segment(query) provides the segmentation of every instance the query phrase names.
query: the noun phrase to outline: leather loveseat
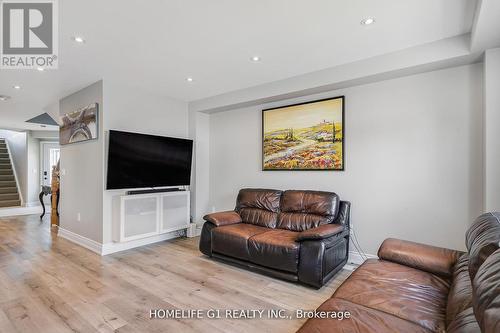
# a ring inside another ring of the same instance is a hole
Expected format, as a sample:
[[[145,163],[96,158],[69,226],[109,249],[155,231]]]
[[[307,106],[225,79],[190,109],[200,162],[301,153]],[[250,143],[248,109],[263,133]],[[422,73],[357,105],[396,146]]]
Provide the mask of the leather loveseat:
[[[200,240],[200,251],[206,255],[237,264],[261,273],[292,281],[297,281],[318,288],[334,276],[346,264],[348,255],[350,203],[339,199],[335,193],[315,191],[286,191],[263,189],[241,189],[238,195],[235,210],[209,214],[204,217],[206,221],[203,227]]]
[[[488,213],[480,216],[469,229],[466,234],[467,253],[395,239],[388,239],[383,242],[378,253],[379,259],[367,260],[338,288],[334,295],[318,308],[317,312],[344,311],[350,312],[350,319],[337,320],[333,319],[309,319],[298,332],[303,333],[347,332],[351,333],[362,332],[401,332],[410,333],[414,332],[491,333],[500,333],[500,213]]]

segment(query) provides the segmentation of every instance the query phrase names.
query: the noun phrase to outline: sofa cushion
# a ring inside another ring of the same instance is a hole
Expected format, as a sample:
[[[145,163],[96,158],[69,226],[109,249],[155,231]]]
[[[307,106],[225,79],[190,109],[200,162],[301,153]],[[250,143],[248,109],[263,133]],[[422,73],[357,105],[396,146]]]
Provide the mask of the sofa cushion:
[[[278,215],[277,228],[300,232],[326,224],[329,224],[330,219],[326,216],[315,215],[306,213],[281,213]]]
[[[243,222],[275,229],[277,221],[278,213],[280,209],[280,203],[282,191],[265,189],[241,189],[238,195],[236,206],[236,210],[242,218]]]
[[[456,316],[447,327],[447,333],[476,333],[480,332],[480,328],[477,321],[473,311],[473,307],[469,307],[456,315]]]
[[[298,233],[286,230],[270,230],[267,232],[258,234],[251,237],[248,242],[251,261],[258,264],[280,270],[291,272],[297,272],[299,256],[300,244],[296,241]]]
[[[471,279],[474,279],[475,274],[486,258],[499,248],[500,240],[500,213],[487,213],[483,214],[476,219],[470,228],[466,231],[466,245],[469,252],[469,272]]]
[[[475,277],[472,282],[473,288],[473,306],[476,317],[482,332],[489,333],[500,332],[500,249],[499,249],[488,257],[479,268]]]
[[[360,305],[385,312],[414,323],[433,331],[441,332],[445,330],[445,312],[450,283],[447,279],[417,269],[383,260],[369,259],[362,264],[339,288],[335,293],[334,297],[341,298]]]
[[[340,200],[336,194],[331,192],[311,191],[306,191],[288,190],[283,193],[281,203],[281,213],[278,218],[277,228],[295,231],[303,231],[324,224],[332,223],[338,214]]]
[[[276,227],[277,222],[278,214],[273,212],[260,209],[252,208],[243,208],[239,211],[243,222],[273,229]]]
[[[249,238],[255,235],[269,231],[271,229],[250,224],[242,223],[224,226],[223,226],[212,229],[212,251],[229,256],[245,260],[249,260],[250,255],[248,247],[248,242]]]
[[[447,303],[446,316],[447,326],[462,312],[468,308],[472,308],[472,286],[468,270],[469,257],[465,253],[457,262],[453,270],[453,276]]]
[[[298,333],[330,333],[334,332],[357,333],[370,333],[374,332],[393,333],[429,333],[429,330],[417,324],[402,319],[387,313],[337,298],[331,298],[323,303],[316,311],[330,311],[341,312],[348,311],[350,314],[350,318],[341,320],[329,318],[327,319],[310,319],[299,329]]]

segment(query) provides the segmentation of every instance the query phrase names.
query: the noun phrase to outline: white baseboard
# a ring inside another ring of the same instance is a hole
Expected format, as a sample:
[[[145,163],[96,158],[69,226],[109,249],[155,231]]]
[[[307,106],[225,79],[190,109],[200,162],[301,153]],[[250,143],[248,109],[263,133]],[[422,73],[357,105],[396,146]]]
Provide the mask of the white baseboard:
[[[203,225],[200,225],[195,223],[191,223],[189,228],[186,231],[186,233],[187,237],[191,238],[200,236]]]
[[[4,208],[0,208],[0,217],[18,216],[23,215],[41,214],[42,210],[41,206],[37,206],[33,207],[22,207]]]
[[[103,244],[59,227],[58,230],[58,236],[66,239],[74,243],[90,250],[102,256],[135,248],[179,237],[176,232],[168,233],[131,241],[122,243],[116,243],[114,242]]]
[[[355,251],[349,251],[348,266],[349,264],[356,265],[360,265],[367,259],[376,259],[379,257],[378,256],[371,254],[365,254],[361,255],[359,252]]]
[[[179,237],[176,232],[168,233],[122,243],[118,243],[114,242],[103,244],[59,227],[58,232],[59,236],[90,250],[102,256],[135,248]],[[349,258],[345,268],[351,270],[360,265],[367,259],[374,259],[379,258],[375,255],[371,254],[365,254],[361,255],[358,251],[349,251]],[[196,234],[199,229],[200,228],[196,228]]]
[[[59,236],[90,250],[96,253],[101,255],[102,251],[102,244],[100,243],[85,237],[72,232],[63,228],[59,227],[58,228],[58,236]]]
[[[167,240],[173,239],[178,237],[177,231],[176,232],[168,233],[154,236],[142,239],[139,239],[127,242],[121,243],[112,242],[110,243],[102,244],[101,255],[106,255],[127,250],[134,248],[151,244]]]
[[[41,203],[38,201],[33,201],[35,202],[30,202],[26,203],[26,207],[41,207]],[[50,204],[47,208],[47,204],[45,209],[50,210]]]

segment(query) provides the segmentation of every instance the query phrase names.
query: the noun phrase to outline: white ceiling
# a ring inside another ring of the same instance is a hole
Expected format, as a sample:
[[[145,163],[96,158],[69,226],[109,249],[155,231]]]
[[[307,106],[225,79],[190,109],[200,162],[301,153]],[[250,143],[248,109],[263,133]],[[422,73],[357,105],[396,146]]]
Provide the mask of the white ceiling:
[[[25,120],[44,112],[43,108],[55,103],[62,97],[100,79],[110,82],[122,82],[181,100],[190,101],[262,84],[395,51],[470,32],[477,0],[301,0],[209,0],[59,0],[60,21],[59,44],[59,69],[46,72],[10,70],[0,70],[0,93],[12,96],[11,100],[0,103],[0,128],[40,128],[23,124]],[[367,17],[376,17],[376,24],[362,27],[360,21]],[[83,35],[87,42],[82,45],[70,40],[73,35]],[[263,58],[260,63],[252,63],[249,58],[257,54]],[[16,83],[23,88],[18,91],[11,88]],[[195,80],[190,83],[185,80],[189,76]]]

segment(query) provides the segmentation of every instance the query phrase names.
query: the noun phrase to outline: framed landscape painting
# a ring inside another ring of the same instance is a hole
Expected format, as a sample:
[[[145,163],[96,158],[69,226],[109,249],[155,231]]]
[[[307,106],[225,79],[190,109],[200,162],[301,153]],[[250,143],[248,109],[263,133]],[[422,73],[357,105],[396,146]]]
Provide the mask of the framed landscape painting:
[[[263,170],[344,170],[344,96],[298,104],[263,110],[262,112]]]

